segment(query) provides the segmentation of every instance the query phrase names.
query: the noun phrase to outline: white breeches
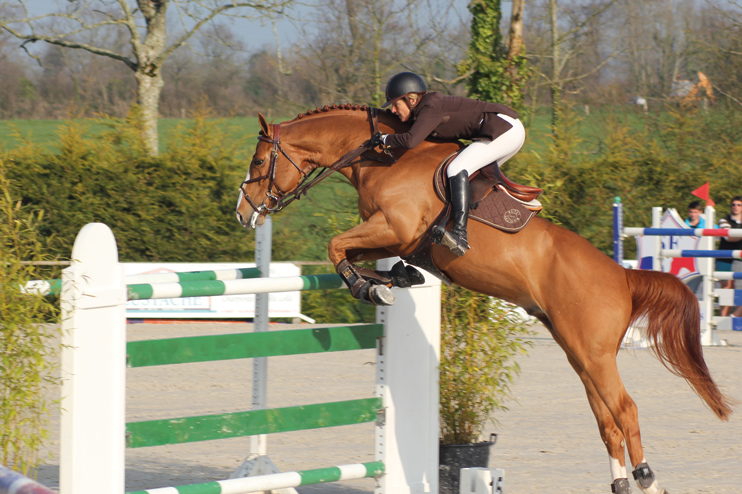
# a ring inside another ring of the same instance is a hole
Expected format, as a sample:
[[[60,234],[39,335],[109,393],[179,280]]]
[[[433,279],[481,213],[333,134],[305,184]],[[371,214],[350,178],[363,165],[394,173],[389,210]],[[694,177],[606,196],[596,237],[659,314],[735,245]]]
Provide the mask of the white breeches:
[[[520,120],[499,113],[497,117],[504,119],[514,127],[492,141],[476,141],[467,146],[453,161],[447,169],[447,176],[451,177],[466,169],[470,177],[476,171],[496,161],[500,167],[521,149],[525,140],[525,130]]]

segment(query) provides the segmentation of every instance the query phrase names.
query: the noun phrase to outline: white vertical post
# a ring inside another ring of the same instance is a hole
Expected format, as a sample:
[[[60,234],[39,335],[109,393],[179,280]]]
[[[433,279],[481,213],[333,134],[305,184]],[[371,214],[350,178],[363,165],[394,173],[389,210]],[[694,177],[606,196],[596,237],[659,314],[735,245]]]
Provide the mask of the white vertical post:
[[[255,241],[255,257],[256,267],[261,271],[261,277],[270,277],[270,266],[272,254],[272,220],[271,216],[266,216],[264,224],[257,227]],[[265,409],[267,405],[267,383],[268,361],[266,357],[253,358],[253,389],[252,410]],[[269,330],[269,293],[256,294],[255,303],[254,332],[265,332]],[[267,434],[250,436],[250,452],[261,456],[267,454]]]
[[[720,345],[721,343],[717,335],[714,331],[713,314],[713,304],[715,295],[713,292],[713,275],[715,264],[715,258],[707,257],[697,259],[699,270],[702,276],[702,297],[699,301],[699,305],[701,316],[701,342],[702,346]],[[715,223],[715,209],[711,206],[707,205],[705,211],[705,220],[707,228],[713,228]],[[699,250],[714,250],[714,237],[706,236],[702,236],[699,245]]]
[[[491,469],[480,467],[474,467],[472,468],[461,468],[461,476],[459,494],[503,494],[504,490],[504,469]]]
[[[126,322],[125,315],[126,289],[124,267],[119,263],[115,238],[109,227],[100,223],[91,223],[82,228],[75,241],[70,266],[63,271],[61,303],[62,313],[62,345],[61,360],[62,380],[60,471],[60,494],[124,494],[125,416]]]
[[[652,242],[653,247],[652,258],[652,270],[658,271],[662,271],[662,265],[661,248],[662,248],[660,236],[654,236]],[[652,207],[652,228],[660,228],[663,209],[660,207]]]
[[[441,281],[423,271],[426,278],[426,284],[404,289],[394,289],[397,300],[394,306],[377,308],[377,323],[384,323],[384,334],[378,349],[376,394],[384,399],[384,409],[377,420],[375,449],[376,459],[385,462],[385,473],[379,480],[378,494],[417,494],[438,492],[439,403],[440,319]],[[378,269],[389,270],[399,258],[378,261]]]

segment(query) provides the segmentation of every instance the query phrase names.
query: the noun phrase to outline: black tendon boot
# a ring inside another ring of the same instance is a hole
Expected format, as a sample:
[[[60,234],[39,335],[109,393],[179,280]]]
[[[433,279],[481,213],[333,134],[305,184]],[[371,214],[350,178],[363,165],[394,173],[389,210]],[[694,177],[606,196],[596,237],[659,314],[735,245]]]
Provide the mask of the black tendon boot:
[[[631,494],[631,490],[629,482],[627,478],[621,478],[615,479],[611,486],[611,492],[614,494]]]
[[[378,284],[376,280],[369,280],[365,278],[359,273],[359,269],[353,266],[346,258],[337,265],[336,269],[338,273],[350,290],[353,297],[367,304],[388,306],[395,304],[396,298],[392,291],[386,286]]]
[[[467,239],[467,226],[469,213],[470,195],[470,191],[468,171],[464,170],[449,179],[449,183],[451,198],[453,225],[452,232],[446,231],[443,226],[439,225],[435,226],[433,230],[433,242],[443,245],[449,248],[452,252],[458,256],[464,255],[469,247]]]

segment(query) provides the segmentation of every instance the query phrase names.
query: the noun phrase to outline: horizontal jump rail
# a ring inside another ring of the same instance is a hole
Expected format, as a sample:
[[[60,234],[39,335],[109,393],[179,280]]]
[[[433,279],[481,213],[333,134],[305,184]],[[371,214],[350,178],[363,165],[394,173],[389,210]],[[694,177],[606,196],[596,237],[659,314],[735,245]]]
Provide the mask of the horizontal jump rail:
[[[127,343],[127,367],[139,367],[265,357],[370,349],[375,348],[377,339],[383,335],[383,324],[365,324],[364,325],[325,327],[319,328],[187,337],[166,339],[133,341]]]
[[[51,280],[33,280],[26,283],[21,289],[22,292],[26,294],[37,294],[45,296],[54,295],[58,295],[61,293],[62,283],[62,279],[53,279]]]
[[[205,271],[177,272],[171,273],[158,273],[135,275],[131,275],[126,277],[127,284],[173,283],[188,281],[202,281],[225,280],[246,279],[259,278],[261,275],[259,268],[237,268],[232,269]],[[44,295],[58,295],[61,291],[61,279],[54,279],[52,280],[36,280],[30,281],[25,285],[24,290],[27,293],[38,293]]]
[[[55,494],[52,490],[0,464],[0,494]]]
[[[230,269],[206,271],[181,272],[165,273],[158,273],[134,275],[130,275],[126,277],[127,284],[169,283],[173,282],[198,281],[227,280],[260,278],[261,274],[259,268],[238,268],[236,269]]]
[[[712,319],[715,329],[720,330],[725,330],[742,331],[742,317],[722,316],[714,316]]]
[[[719,237],[742,238],[742,229],[680,229],[658,228],[625,227],[622,232],[628,236],[638,236],[642,235],[651,236],[686,236],[709,237]]]
[[[723,272],[715,271],[712,276],[717,280],[742,280],[742,272]]]
[[[383,407],[383,400],[379,397],[318,404],[201,416],[126,423],[126,447],[131,448],[155,446],[275,433],[350,425],[372,422],[376,421],[379,412]]]
[[[721,306],[742,306],[742,290],[728,289],[716,289],[715,294],[718,298],[718,304]]]
[[[234,268],[236,269],[213,270],[165,273],[158,273],[134,275],[130,275],[126,277],[127,285],[134,284],[175,283],[191,281],[207,281],[248,279],[261,278],[261,271],[257,268]],[[38,293],[44,295],[58,295],[61,291],[61,279],[53,279],[51,280],[36,280],[30,281],[24,286],[23,290],[27,293]]]
[[[243,494],[255,492],[271,491],[275,489],[282,489],[337,481],[379,477],[384,474],[385,467],[383,462],[377,462],[343,465],[319,469],[273,474],[254,477],[248,477],[174,487],[159,488],[132,492],[126,494]]]
[[[247,279],[233,280],[191,281],[175,283],[141,284],[127,285],[128,295],[129,300],[163,299],[170,298],[212,296],[280,292],[343,288],[346,286],[338,274],[327,274],[325,275],[309,275],[293,277]]]
[[[662,257],[673,258],[729,258],[742,259],[742,250],[688,250],[664,249],[659,252]]]

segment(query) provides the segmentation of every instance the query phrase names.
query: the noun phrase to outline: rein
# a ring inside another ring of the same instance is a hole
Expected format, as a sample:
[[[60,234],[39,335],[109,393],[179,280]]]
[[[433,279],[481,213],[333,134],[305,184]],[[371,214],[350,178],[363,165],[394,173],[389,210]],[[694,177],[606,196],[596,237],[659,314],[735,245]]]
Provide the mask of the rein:
[[[265,175],[243,181],[240,188],[244,197],[255,211],[259,213],[266,211],[270,213],[281,211],[285,206],[307,194],[308,190],[313,187],[333,173],[352,164],[353,160],[372,148],[368,141],[347,153],[329,167],[325,168],[320,174],[312,178],[314,171],[307,174],[286,152],[280,142],[280,124],[273,124],[273,139],[263,135],[258,136],[258,140],[274,145],[271,152],[269,168]],[[280,190],[275,183],[276,166],[279,153],[285,156],[289,161],[302,175],[302,181],[291,191],[285,192]],[[244,191],[243,186],[266,179],[270,180],[266,193],[266,199],[257,207],[250,197]],[[372,135],[378,131],[378,108],[369,108],[372,124]]]

